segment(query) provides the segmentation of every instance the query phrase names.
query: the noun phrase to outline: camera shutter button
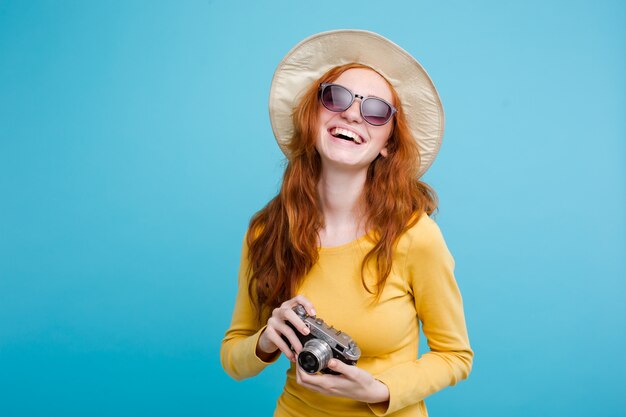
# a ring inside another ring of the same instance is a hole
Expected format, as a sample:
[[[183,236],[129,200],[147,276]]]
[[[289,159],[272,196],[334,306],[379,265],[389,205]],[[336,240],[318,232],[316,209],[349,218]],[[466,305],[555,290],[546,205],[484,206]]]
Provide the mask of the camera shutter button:
[[[316,318],[315,321],[316,324],[321,325],[325,322],[320,318]]]
[[[305,308],[301,305],[298,305],[293,308],[293,309],[299,317],[306,317],[307,315]]]

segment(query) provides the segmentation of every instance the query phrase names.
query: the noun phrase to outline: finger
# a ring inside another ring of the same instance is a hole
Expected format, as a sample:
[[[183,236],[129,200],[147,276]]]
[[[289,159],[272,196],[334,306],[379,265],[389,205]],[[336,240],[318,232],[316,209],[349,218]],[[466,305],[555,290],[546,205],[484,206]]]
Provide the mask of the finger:
[[[331,359],[328,364],[329,369],[330,369],[352,379],[356,378],[360,370],[355,366],[349,365],[339,360],[335,359]]]
[[[297,302],[295,303],[297,304],[301,304],[305,309],[309,315],[316,315],[316,312],[312,302],[302,295],[296,295],[295,297],[290,300]],[[292,307],[296,305],[294,303],[294,305]]]
[[[308,379],[309,374],[308,374],[304,371],[298,367],[296,367],[296,380],[299,385],[310,390],[315,392],[322,393],[322,390],[317,386],[309,382]]]
[[[273,310],[270,320],[276,320],[276,322],[281,322],[287,321],[291,323],[299,332],[305,335],[309,333],[309,329],[299,316],[294,312],[289,303],[291,300],[285,302],[279,307]]]
[[[295,362],[296,358],[296,354],[292,351],[290,347],[282,338],[279,333],[276,329],[272,327],[273,328],[267,327],[266,331],[268,338],[287,358],[293,362]],[[295,334],[293,337],[295,338]],[[287,339],[291,341],[291,339]]]
[[[273,318],[268,321],[268,326],[270,326],[275,332],[280,340],[284,343],[286,343],[281,335],[285,337],[288,341],[294,351],[298,354],[302,349],[302,345],[299,339],[294,332],[294,330],[282,320]]]
[[[310,374],[305,371],[300,367],[298,366],[296,369],[297,382],[301,385],[311,389],[315,388],[315,390],[320,390],[319,384],[316,380],[322,375],[314,374]]]
[[[285,312],[285,320],[289,321],[301,334],[306,335],[310,334],[310,329],[305,323],[292,309]]]
[[[322,374],[309,374],[301,369],[297,369],[297,380],[298,384],[312,391],[324,394],[325,395],[336,396],[340,393],[337,388],[336,383],[337,381],[333,378],[338,378],[337,376]]]

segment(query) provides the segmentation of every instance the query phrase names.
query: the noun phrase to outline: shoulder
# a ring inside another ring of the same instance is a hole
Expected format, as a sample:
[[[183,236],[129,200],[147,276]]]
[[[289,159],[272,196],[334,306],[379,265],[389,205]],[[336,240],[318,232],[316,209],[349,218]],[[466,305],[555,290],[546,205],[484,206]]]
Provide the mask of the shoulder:
[[[414,249],[425,248],[436,246],[445,245],[445,243],[441,230],[435,221],[425,213],[416,214],[417,219],[414,224],[407,229],[401,237],[400,241],[404,240],[405,244],[409,244]]]
[[[404,257],[407,267],[418,263],[422,265],[434,263],[453,263],[452,257],[448,249],[441,231],[436,222],[426,214],[422,213],[417,215],[417,219],[414,224],[407,229],[401,237],[398,243],[397,250],[399,255]]]

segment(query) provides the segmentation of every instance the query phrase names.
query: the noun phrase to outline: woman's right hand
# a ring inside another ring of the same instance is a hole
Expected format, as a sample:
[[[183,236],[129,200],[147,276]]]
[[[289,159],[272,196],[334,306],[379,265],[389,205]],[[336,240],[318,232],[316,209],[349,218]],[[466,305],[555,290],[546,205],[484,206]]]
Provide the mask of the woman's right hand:
[[[315,315],[315,310],[312,303],[308,299],[301,295],[296,296],[284,302],[278,307],[274,309],[265,329],[260,336],[257,343],[256,350],[257,355],[262,359],[269,358],[279,349],[290,361],[295,362],[297,355],[302,348],[302,345],[291,327],[286,324],[286,320],[289,322],[304,335],[309,334],[309,329],[293,310],[296,305],[301,304],[305,309],[309,315]],[[281,337],[282,334],[289,342],[295,353],[295,355],[287,343]]]

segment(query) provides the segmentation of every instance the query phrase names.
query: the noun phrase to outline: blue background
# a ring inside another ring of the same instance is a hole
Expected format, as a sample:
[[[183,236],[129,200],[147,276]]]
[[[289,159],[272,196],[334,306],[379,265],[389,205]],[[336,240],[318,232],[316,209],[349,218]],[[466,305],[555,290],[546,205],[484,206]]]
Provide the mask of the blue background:
[[[267,95],[275,65],[295,43],[316,32],[338,28],[360,28],[380,32],[416,56],[434,79],[446,110],[446,132],[441,152],[425,179],[441,197],[437,219],[457,262],[457,278],[463,294],[469,331],[476,357],[471,378],[426,400],[432,416],[623,416],[626,332],[626,171],[626,5],[620,1],[394,1],[244,2],[240,1],[0,1],[0,416],[159,416],[270,415],[281,390],[287,363],[283,360],[257,377],[237,384],[222,371],[218,351],[233,306],[241,240],[250,216],[276,193],[285,162],[272,136],[267,113]]]

